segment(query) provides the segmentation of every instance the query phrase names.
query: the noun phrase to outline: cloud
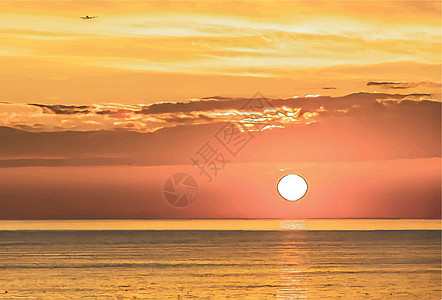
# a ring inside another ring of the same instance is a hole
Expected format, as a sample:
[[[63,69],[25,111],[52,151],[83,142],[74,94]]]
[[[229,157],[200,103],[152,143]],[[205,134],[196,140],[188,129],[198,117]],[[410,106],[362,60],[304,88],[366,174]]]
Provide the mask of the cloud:
[[[431,81],[410,82],[406,82],[398,81],[399,82],[391,81],[372,81],[367,83],[367,86],[379,86],[386,89],[406,89],[420,87],[433,87],[438,88],[442,86],[441,82]]]
[[[80,106],[68,105],[54,105],[34,104],[28,104],[32,106],[37,106],[43,108],[43,112],[45,113],[62,114],[85,114],[89,113],[89,106],[83,106],[85,105]]]
[[[328,116],[352,113],[356,111],[366,113],[372,110],[374,105],[383,105],[388,102],[417,101],[432,100],[431,94],[423,94],[417,93],[404,95],[398,94],[372,93],[357,93],[341,97],[318,96],[312,97],[281,99],[255,98],[233,98],[221,97],[195,98],[182,102],[165,102],[148,105],[141,104],[135,105],[114,103],[106,104],[78,105],[15,104],[11,103],[0,103],[1,113],[0,125],[30,131],[69,131],[116,130],[123,130],[141,132],[154,132],[160,129],[186,124],[193,125],[213,124],[232,121],[257,130],[281,128],[315,123]]]
[[[319,96],[314,98],[280,99],[260,99],[247,108],[241,108],[245,99],[213,97],[178,103],[165,103],[151,106],[162,110],[149,114],[149,105],[102,104],[91,105],[86,109],[81,105],[45,112],[44,105],[28,105],[0,104],[0,127],[2,166],[49,165],[99,165],[128,164],[151,165],[187,164],[192,153],[213,137],[226,123],[231,123],[256,135],[252,146],[244,149],[238,161],[320,161],[375,160],[440,156],[440,116],[441,102],[424,100],[432,95],[420,94],[358,93],[340,97]],[[66,109],[76,112],[83,109],[88,112],[66,114]],[[49,157],[61,159],[45,160]]]

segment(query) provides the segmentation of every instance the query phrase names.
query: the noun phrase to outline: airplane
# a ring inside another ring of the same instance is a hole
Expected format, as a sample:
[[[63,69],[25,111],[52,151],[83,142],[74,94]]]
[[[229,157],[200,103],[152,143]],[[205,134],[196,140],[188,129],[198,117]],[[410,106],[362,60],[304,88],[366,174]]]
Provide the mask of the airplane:
[[[92,19],[97,17],[98,16],[93,16],[91,17],[87,15],[85,17],[81,17],[79,18],[86,19]]]

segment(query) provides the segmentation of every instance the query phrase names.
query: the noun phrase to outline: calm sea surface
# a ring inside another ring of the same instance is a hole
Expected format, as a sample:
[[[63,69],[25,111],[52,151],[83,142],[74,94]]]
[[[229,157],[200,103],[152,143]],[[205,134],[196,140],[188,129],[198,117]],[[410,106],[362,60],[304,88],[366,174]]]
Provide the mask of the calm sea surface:
[[[166,231],[150,230],[98,230],[71,231],[0,231],[0,298],[11,299],[27,298],[50,299],[82,298],[93,299],[215,299],[233,298],[246,299],[332,299],[336,298],[355,299],[441,299],[441,236],[439,230],[351,231],[269,230],[265,231],[229,230],[170,230]]]

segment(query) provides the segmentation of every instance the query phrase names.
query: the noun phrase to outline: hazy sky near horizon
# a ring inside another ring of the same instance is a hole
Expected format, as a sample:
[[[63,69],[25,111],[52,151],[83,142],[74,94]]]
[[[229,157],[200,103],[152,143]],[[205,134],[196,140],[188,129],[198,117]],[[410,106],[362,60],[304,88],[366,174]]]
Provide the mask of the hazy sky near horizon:
[[[172,101],[219,95],[251,97],[258,90],[268,97],[287,97],[315,94],[336,96],[363,90],[380,91],[379,87],[365,85],[370,81],[440,82],[441,29],[440,25],[441,3],[437,1],[218,1],[92,1],[88,2],[74,1],[13,2],[1,1],[0,13],[0,101],[26,102],[37,101],[50,104],[133,103],[150,103],[161,100]],[[83,15],[99,16],[91,20],[79,19]],[[412,92],[423,92],[422,88],[417,84]],[[440,91],[433,87],[431,92],[438,93],[440,99]]]

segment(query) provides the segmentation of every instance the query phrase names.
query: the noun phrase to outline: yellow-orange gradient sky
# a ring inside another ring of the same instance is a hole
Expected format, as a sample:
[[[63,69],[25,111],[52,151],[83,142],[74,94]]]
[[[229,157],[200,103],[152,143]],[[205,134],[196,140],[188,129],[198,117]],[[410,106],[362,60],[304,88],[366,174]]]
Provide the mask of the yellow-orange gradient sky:
[[[10,2],[0,1],[0,219],[153,218],[441,218],[441,1],[174,1],[78,1]],[[164,200],[163,187],[167,179],[177,171],[193,175],[198,184],[198,197],[188,206],[177,209]],[[287,173],[301,174],[310,183],[307,195],[296,203],[280,198],[276,188],[278,180]],[[200,166],[194,161],[208,144],[215,152]],[[86,15],[99,17],[89,20],[80,19]]]
[[[0,7],[0,99],[5,101],[84,104],[109,102],[130,103],[150,103],[160,100],[183,100],[189,98],[219,95],[248,97],[258,90],[269,97],[283,97],[302,96],[306,94],[342,95],[361,90],[373,91],[381,88],[365,84],[370,81],[407,81],[417,85],[413,91],[422,92],[419,82],[425,81],[426,88],[433,86],[432,92],[441,94],[436,84],[440,81],[441,46],[440,1],[262,1],[258,2],[248,1],[59,1],[8,2],[2,1]],[[91,20],[79,19],[83,15],[99,16]]]

